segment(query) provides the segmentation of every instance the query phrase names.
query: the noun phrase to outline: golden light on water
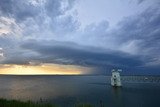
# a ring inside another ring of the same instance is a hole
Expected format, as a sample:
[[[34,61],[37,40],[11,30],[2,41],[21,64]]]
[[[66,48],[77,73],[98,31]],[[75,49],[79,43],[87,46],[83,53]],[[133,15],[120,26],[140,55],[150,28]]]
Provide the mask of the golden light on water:
[[[77,75],[84,74],[89,71],[89,68],[77,66],[70,65],[66,65],[50,64],[44,64],[42,65],[34,65],[36,66],[30,65],[2,65],[4,66],[0,68],[0,74],[19,75]]]

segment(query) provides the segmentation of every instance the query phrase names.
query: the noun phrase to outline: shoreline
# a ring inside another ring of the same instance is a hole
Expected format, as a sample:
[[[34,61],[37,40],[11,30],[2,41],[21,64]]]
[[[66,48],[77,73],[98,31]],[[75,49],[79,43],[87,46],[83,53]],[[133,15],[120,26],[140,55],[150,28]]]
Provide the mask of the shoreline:
[[[48,102],[44,102],[40,100],[42,99],[39,100],[41,101],[35,102],[29,100],[29,101],[12,100],[2,98],[0,98],[0,107],[61,107],[58,105],[52,104]],[[74,104],[74,107],[94,107],[94,106],[88,103],[78,103]]]

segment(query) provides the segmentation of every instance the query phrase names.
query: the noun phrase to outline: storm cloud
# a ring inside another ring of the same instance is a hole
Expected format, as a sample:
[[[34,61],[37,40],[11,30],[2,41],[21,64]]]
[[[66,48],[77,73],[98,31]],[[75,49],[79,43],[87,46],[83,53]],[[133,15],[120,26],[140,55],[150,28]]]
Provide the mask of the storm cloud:
[[[30,62],[45,63],[52,63],[70,65],[75,65],[91,67],[95,68],[95,72],[103,73],[107,70],[114,68],[120,68],[124,69],[129,72],[138,74],[142,73],[155,74],[160,74],[159,70],[160,70],[160,25],[160,3],[158,0],[154,0],[154,2],[150,3],[152,1],[144,0],[137,0],[133,6],[139,8],[134,14],[126,13],[126,16],[124,17],[113,26],[111,24],[111,20],[105,19],[98,22],[88,23],[83,25],[81,19],[78,14],[82,11],[77,11],[75,7],[79,1],[73,0],[31,0],[27,1],[21,0],[0,0],[0,47],[4,57],[0,57],[0,64],[18,64],[22,65],[26,64],[30,64]],[[95,13],[97,15],[101,9],[94,12],[90,11],[91,13]],[[129,0],[125,1],[129,4],[131,1]],[[85,20],[90,20],[87,16]],[[115,17],[115,15],[109,17]]]
[[[127,66],[139,66],[143,63],[139,60],[136,59],[139,57],[129,55],[125,53],[119,52],[115,52],[110,50],[106,50],[95,47],[93,47],[81,46],[75,43],[67,42],[58,42],[53,40],[51,41],[47,41],[46,40],[47,44],[41,44],[40,45],[41,41],[37,42],[33,40],[32,42],[28,42],[24,44],[22,44],[22,48],[31,50],[38,53],[42,59],[45,59],[49,62],[44,62],[47,63],[57,61],[59,60],[59,63],[64,61],[64,63],[81,65],[86,66],[106,66],[108,63],[108,65]],[[128,59],[129,63],[127,61]],[[45,60],[41,60],[43,61]]]

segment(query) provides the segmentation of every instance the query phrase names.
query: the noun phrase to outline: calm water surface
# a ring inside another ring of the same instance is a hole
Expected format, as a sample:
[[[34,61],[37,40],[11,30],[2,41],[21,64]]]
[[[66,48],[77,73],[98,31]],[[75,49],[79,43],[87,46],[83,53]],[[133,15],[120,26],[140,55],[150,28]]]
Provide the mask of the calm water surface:
[[[123,82],[123,87],[121,88],[114,88],[110,86],[110,77],[108,76],[7,76],[1,75],[0,78],[0,97],[2,98],[13,99],[27,100],[38,101],[42,98],[42,101],[47,101],[52,103],[57,104],[63,107],[68,107],[72,106],[76,103],[82,102],[83,103],[90,103],[96,105],[96,107],[100,107],[100,101],[106,107],[160,107],[160,77],[148,77],[152,79],[146,81],[142,79],[145,77],[124,77],[122,78]]]

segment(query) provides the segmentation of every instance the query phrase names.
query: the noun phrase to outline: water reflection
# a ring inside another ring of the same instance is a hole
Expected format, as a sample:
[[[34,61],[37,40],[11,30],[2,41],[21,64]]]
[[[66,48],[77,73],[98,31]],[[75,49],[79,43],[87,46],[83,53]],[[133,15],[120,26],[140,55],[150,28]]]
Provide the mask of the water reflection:
[[[10,82],[8,86],[9,90],[10,89],[6,94],[8,94],[8,97],[10,97],[14,99],[33,100],[39,100],[41,98],[45,99],[49,99],[54,98],[54,99],[62,96],[71,96],[75,94],[77,90],[73,82],[68,83],[64,81],[66,79],[59,79],[56,77],[49,78],[51,77],[45,78],[41,77],[37,78],[38,77],[34,78],[18,77],[17,78]]]
[[[75,103],[81,102],[86,103],[90,103],[96,106],[113,107],[152,107],[154,104],[154,107],[160,107],[159,101],[160,97],[160,84],[144,83],[134,83],[134,80],[130,83],[124,83],[122,87],[119,87],[115,88],[110,85],[110,77],[104,76],[0,76],[0,97],[3,98],[14,99],[39,101],[40,99],[50,101],[48,102],[55,103],[62,106],[60,107],[69,107]]]
[[[122,87],[112,87],[113,101],[115,106],[118,107],[123,107],[123,103],[122,92]]]

